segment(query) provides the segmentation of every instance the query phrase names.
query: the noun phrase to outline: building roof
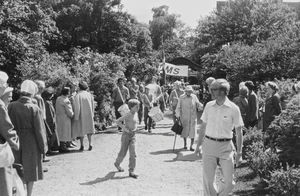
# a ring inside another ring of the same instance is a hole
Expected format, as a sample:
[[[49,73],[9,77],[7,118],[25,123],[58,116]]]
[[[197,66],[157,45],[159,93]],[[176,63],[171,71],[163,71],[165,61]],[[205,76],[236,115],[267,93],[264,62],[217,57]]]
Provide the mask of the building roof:
[[[202,68],[201,65],[198,64],[192,61],[187,58],[183,57],[177,57],[179,58],[175,58],[168,63],[170,63],[176,65],[188,65],[189,67],[190,68],[197,71],[201,71]]]

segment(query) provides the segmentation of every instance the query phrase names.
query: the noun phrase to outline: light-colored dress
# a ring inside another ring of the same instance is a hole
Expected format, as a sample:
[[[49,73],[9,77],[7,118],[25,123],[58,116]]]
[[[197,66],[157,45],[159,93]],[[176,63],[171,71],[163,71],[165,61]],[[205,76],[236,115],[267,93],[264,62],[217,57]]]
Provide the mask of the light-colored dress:
[[[199,101],[196,95],[192,94],[190,95],[192,96],[186,96],[188,95],[184,94],[180,96],[179,101],[176,108],[176,117],[180,117],[180,118],[183,128],[181,136],[184,138],[195,138],[196,127],[197,123],[197,111],[199,111],[203,110],[203,106]]]
[[[86,91],[79,91],[74,98],[73,104],[74,112],[74,118],[72,121],[72,136],[73,138],[82,137],[86,135],[87,134],[92,134],[95,132],[94,123],[94,99],[93,95]]]
[[[64,96],[61,96],[57,98],[56,103],[56,116],[57,130],[59,141],[64,142],[71,141],[72,139],[72,135],[71,128],[72,128],[71,124],[71,120],[74,114],[71,103],[68,97]]]
[[[5,141],[8,142],[11,148],[18,149],[19,147],[18,137],[16,132],[12,130],[14,129],[14,128],[9,117],[7,109],[3,101],[0,98],[0,142],[2,145]],[[10,167],[3,167],[1,168],[0,169],[0,194],[3,195],[8,196],[12,196],[13,180],[13,169]]]

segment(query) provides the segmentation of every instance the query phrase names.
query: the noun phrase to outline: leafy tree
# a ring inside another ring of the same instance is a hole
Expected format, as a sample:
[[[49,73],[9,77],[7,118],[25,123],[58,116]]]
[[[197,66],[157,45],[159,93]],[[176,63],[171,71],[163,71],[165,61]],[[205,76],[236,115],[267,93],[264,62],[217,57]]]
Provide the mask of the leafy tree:
[[[152,51],[152,42],[149,29],[145,27],[140,26],[137,30],[136,45],[136,51],[139,55],[141,57],[145,57],[149,55]]]
[[[169,7],[165,5],[152,9],[153,13],[153,18],[151,22],[150,20],[150,25],[149,27],[151,34],[153,45],[153,49],[157,50],[164,40],[171,39],[175,35],[175,31],[173,31],[177,28],[178,24],[178,17],[180,16],[173,14],[169,14],[168,11]]]
[[[120,1],[104,0],[92,0],[84,1],[78,0],[74,1],[68,0],[55,5],[54,9],[58,14],[56,18],[57,25],[61,32],[62,36],[62,40],[59,46],[60,50],[68,50],[73,47],[89,47],[101,53],[108,53],[113,52],[124,55],[132,50],[132,35],[134,35],[134,27],[136,22],[131,15],[122,11]],[[58,48],[55,44],[53,48]],[[117,7],[120,9],[115,9]]]
[[[199,56],[200,57],[207,53],[217,53],[224,44],[235,42],[240,42],[249,45],[269,39],[270,37],[274,37],[287,32],[295,26],[297,17],[295,13],[285,5],[269,0],[257,1],[259,0],[234,0],[229,2],[225,8],[220,12],[215,12],[203,20],[200,21],[196,29],[196,38],[195,42],[196,50],[194,55],[198,62],[200,62]]]
[[[24,60],[30,58],[35,58],[32,51],[37,49],[44,52],[44,47],[48,44],[47,40],[50,39],[55,38],[58,32],[54,22],[48,12],[45,12],[40,6],[40,5],[32,1],[10,0],[5,0],[0,7],[0,47],[1,45],[0,54],[0,69],[7,72],[10,77],[10,83],[15,87],[20,81],[20,76],[23,74],[16,68]]]

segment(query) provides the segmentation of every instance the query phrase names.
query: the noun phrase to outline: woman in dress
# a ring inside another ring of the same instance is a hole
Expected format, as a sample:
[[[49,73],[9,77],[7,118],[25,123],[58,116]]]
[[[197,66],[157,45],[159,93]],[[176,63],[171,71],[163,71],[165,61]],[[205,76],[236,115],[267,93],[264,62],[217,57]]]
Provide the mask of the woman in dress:
[[[74,114],[71,103],[68,97],[70,93],[70,88],[66,87],[64,87],[61,92],[61,96],[57,98],[55,106],[56,106],[56,116],[57,130],[58,136],[60,143],[60,147],[59,151],[62,153],[66,152],[70,152],[66,145],[66,143],[72,141],[72,131],[71,120]]]
[[[12,149],[17,150],[19,149],[19,143],[18,138],[16,132],[12,129],[14,128],[9,117],[7,110],[7,104],[10,102],[8,94],[10,94],[12,89],[13,88],[7,87],[7,83],[6,83],[8,78],[7,74],[4,72],[0,71],[0,98],[1,96],[0,103],[0,144],[3,144],[7,142]],[[9,167],[0,167],[0,194],[6,196],[12,196],[13,178],[13,174],[12,170],[13,170],[11,166],[7,166]]]
[[[184,93],[181,97],[180,95],[179,101],[176,108],[176,116],[180,121],[183,127],[182,133],[181,136],[183,137],[184,141],[184,149],[187,149],[187,138],[191,139],[190,147],[190,151],[194,151],[193,146],[195,136],[197,121],[197,112],[201,111],[203,110],[203,106],[199,101],[196,95],[193,94],[193,90],[192,86],[187,86],[185,90],[185,95]]]
[[[19,137],[20,143],[20,150],[16,153],[15,158],[15,162],[23,165],[24,175],[23,180],[27,186],[27,195],[31,196],[33,187],[35,181],[43,179],[42,158],[47,151],[47,143],[44,124],[41,111],[37,105],[33,103],[33,97],[37,91],[37,86],[33,81],[29,80],[25,80],[21,85],[21,97],[16,101],[11,103],[8,107],[8,111],[11,121],[15,128]]]

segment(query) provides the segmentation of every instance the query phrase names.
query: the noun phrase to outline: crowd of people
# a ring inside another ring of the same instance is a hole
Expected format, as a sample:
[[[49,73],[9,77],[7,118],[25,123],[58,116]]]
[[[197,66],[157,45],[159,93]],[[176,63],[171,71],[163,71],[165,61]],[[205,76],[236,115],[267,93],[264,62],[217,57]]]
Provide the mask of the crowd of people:
[[[263,132],[267,129],[276,116],[280,114],[282,109],[278,87],[275,82],[266,82],[267,97],[263,105],[260,105],[255,86],[251,80],[239,83],[239,95],[231,101],[228,97],[230,89],[230,83],[224,79],[217,79],[210,77],[206,79],[206,93],[205,100],[200,100],[192,86],[176,80],[171,86],[160,86],[155,77],[146,84],[133,78],[128,81],[124,78],[119,78],[112,92],[112,104],[115,110],[116,123],[120,132],[122,132],[120,150],[114,163],[119,172],[125,171],[120,165],[129,150],[129,177],[139,178],[135,172],[136,160],[135,144],[137,127],[144,121],[145,131],[151,133],[156,127],[156,122],[148,115],[154,107],[158,107],[164,113],[168,108],[172,111],[173,123],[179,122],[183,129],[181,134],[184,144],[183,149],[193,151],[197,154],[202,150],[203,160],[204,195],[228,195],[232,190],[234,184],[233,180],[234,164],[238,165],[241,160],[243,141],[243,128],[258,126],[261,119]],[[59,96],[55,98],[55,90],[51,87],[46,87],[44,82],[40,80],[33,81],[29,80],[23,81],[20,87],[20,96],[16,101],[12,101],[12,94],[14,89],[7,85],[8,75],[0,70],[0,144],[9,144],[14,159],[0,166],[0,187],[5,196],[12,196],[13,181],[10,173],[21,164],[24,172],[19,172],[26,187],[28,196],[32,194],[33,185],[35,181],[43,179],[43,174],[46,170],[43,166],[43,162],[49,161],[48,156],[57,151],[64,153],[77,146],[75,140],[80,140],[79,151],[84,151],[83,139],[87,135],[89,152],[93,149],[92,136],[95,132],[94,117],[95,108],[94,97],[88,90],[88,84],[81,80],[75,88],[66,86],[62,88]],[[219,164],[223,178],[223,185],[217,189],[214,185],[216,168]],[[196,149],[194,145],[197,128],[197,119],[200,126]],[[300,92],[300,81],[292,87],[296,94]],[[128,106],[127,111],[123,114],[124,105]],[[232,140],[236,134],[236,145]],[[188,137],[191,145],[187,147]],[[200,120],[196,117],[201,115]]]
[[[0,144],[8,143],[12,149],[11,154],[7,153],[6,157],[13,157],[12,161],[4,164],[0,166],[0,182],[1,194],[11,196],[13,188],[13,172],[16,167],[26,187],[28,196],[32,195],[33,186],[35,181],[43,179],[43,173],[47,171],[43,166],[43,162],[49,162],[47,155],[51,155],[55,151],[64,152],[68,152],[70,147],[74,146],[73,140],[80,139],[80,151],[84,151],[83,139],[87,134],[89,145],[88,150],[92,150],[92,145],[91,141],[94,130],[94,98],[92,94],[87,91],[88,87],[87,83],[83,81],[79,82],[78,88],[70,95],[70,87],[64,87],[61,91],[61,95],[54,101],[54,91],[52,87],[46,88],[44,82],[40,80],[33,81],[29,80],[23,81],[20,87],[20,98],[11,103],[13,88],[7,86],[8,75],[4,72],[0,71],[0,120]]]

